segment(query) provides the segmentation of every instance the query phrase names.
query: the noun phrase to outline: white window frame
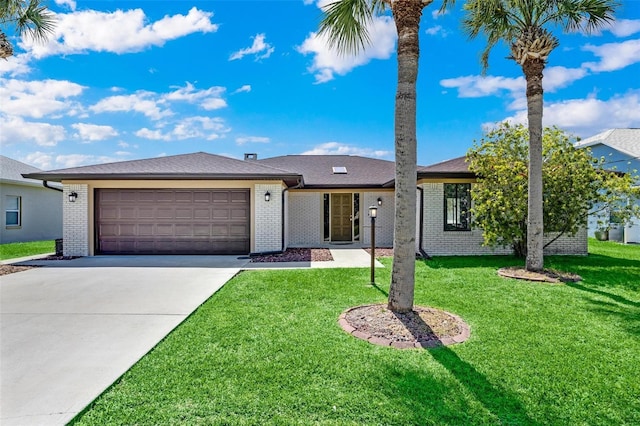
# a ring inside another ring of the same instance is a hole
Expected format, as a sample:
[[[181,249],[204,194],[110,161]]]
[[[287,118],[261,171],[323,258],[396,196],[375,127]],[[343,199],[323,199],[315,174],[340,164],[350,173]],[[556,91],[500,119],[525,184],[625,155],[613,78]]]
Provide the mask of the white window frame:
[[[22,217],[22,196],[8,195],[5,198],[5,224],[7,228],[18,228],[22,226],[21,215]],[[9,223],[8,218],[8,213],[17,213],[17,223]],[[13,206],[14,204],[17,205],[17,208],[9,208],[9,206]]]

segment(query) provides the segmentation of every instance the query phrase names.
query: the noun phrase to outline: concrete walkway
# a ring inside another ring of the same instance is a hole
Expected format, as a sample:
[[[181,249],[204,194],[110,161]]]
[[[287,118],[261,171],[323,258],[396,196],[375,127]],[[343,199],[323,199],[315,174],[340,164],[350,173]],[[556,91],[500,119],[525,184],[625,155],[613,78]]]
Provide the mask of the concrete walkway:
[[[0,425],[62,425],[68,422],[105,390],[230,279],[242,269],[370,267],[370,255],[361,249],[338,248],[331,250],[333,262],[251,263],[248,257],[224,256],[96,256],[68,260],[16,259],[5,263],[44,266],[0,277]]]

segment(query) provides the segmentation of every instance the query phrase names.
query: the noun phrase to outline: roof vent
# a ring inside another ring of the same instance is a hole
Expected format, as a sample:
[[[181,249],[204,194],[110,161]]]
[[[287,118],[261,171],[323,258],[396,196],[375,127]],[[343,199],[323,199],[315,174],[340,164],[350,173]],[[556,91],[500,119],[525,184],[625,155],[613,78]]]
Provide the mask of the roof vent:
[[[244,156],[244,160],[247,161],[254,161],[258,159],[258,154],[256,153],[245,153]]]
[[[340,166],[338,167],[334,166],[333,168],[332,166],[333,174],[347,174],[347,170],[346,167],[342,166]]]

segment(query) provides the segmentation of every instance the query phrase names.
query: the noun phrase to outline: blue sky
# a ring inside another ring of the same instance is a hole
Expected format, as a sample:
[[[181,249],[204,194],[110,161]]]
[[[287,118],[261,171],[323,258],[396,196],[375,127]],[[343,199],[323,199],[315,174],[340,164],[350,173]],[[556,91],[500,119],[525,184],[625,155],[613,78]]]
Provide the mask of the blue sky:
[[[315,35],[324,1],[91,1],[51,0],[48,5],[58,18],[56,34],[44,45],[13,37],[16,55],[0,63],[0,140],[2,154],[46,170],[74,166],[203,151],[242,159],[244,152],[258,153],[260,158],[290,154],[353,154],[393,160],[393,107],[396,79],[395,28],[390,17],[377,18],[371,30],[373,45],[356,57],[335,54]],[[460,31],[461,4],[445,15],[438,15],[439,0],[425,9],[421,25],[421,52],[418,85],[418,164],[425,165],[464,155],[489,125],[506,119],[523,123],[526,117],[525,86],[520,67],[510,60],[504,45],[493,49],[487,74],[483,78],[479,61],[484,39],[471,41]],[[558,33],[561,45],[552,53],[545,77],[545,125],[555,125],[583,138],[612,127],[640,127],[640,1],[625,0],[618,12],[616,24],[594,35]]]

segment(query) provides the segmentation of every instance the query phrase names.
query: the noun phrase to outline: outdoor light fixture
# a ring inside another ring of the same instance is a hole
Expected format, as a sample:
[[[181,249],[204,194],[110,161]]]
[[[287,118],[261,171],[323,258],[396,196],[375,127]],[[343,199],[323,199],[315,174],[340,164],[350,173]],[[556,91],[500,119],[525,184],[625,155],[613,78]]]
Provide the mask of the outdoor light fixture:
[[[378,196],[377,201],[378,206],[382,206],[382,199],[383,198],[379,197]]]
[[[369,206],[369,215],[371,218],[371,253],[370,282],[371,285],[375,286],[375,220],[377,216],[377,212],[378,208],[375,206]]]
[[[68,194],[68,196],[69,202],[73,202],[72,203],[76,201],[78,197],[78,194],[76,192],[72,192]]]
[[[271,195],[269,191],[268,190],[265,194],[265,201],[267,202],[271,201],[270,200]]]

